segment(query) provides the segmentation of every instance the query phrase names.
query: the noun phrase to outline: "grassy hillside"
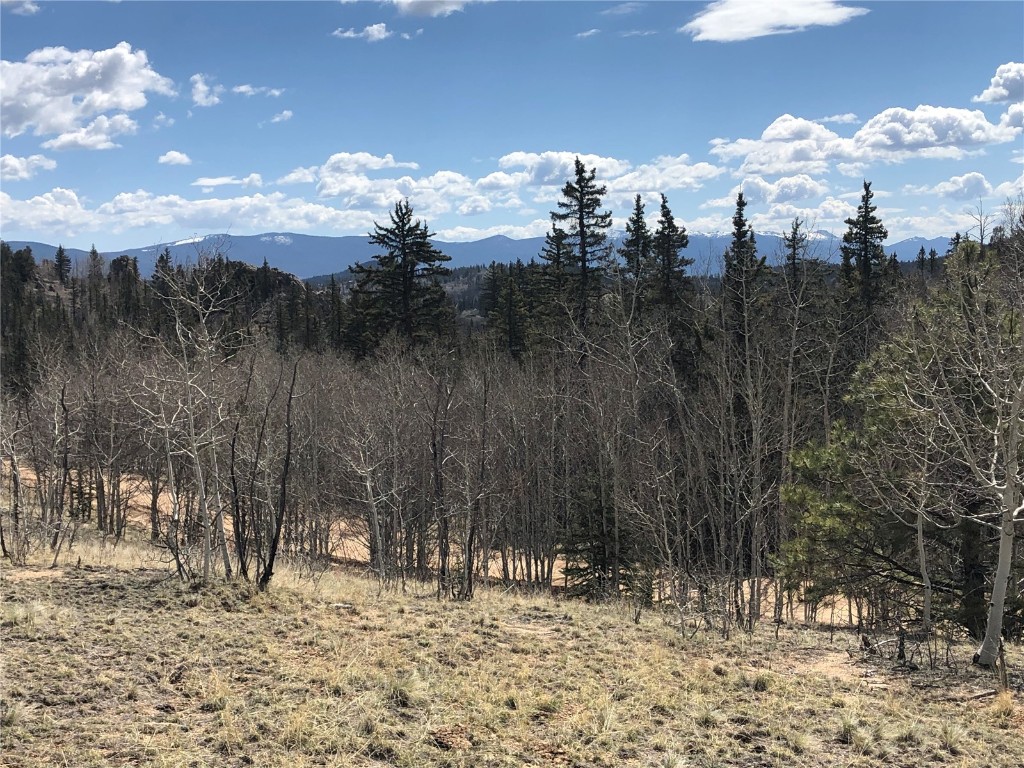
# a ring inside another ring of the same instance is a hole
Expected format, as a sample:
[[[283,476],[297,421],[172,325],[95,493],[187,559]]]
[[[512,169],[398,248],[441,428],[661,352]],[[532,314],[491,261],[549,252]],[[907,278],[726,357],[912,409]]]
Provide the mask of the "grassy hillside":
[[[353,574],[329,573],[312,582],[286,572],[267,595],[236,584],[197,589],[179,584],[148,550],[77,549],[62,568],[5,568],[2,575],[2,659],[0,763],[9,766],[525,766],[1016,766],[1024,764],[1024,707],[1020,704],[1022,650],[1010,648],[1011,693],[985,695],[996,686],[991,675],[964,665],[970,649],[936,644],[938,668],[929,670],[924,648],[917,648],[916,672],[877,656],[862,656],[855,635],[799,626],[764,627],[753,635],[680,631],[655,612],[634,624],[628,610],[490,590],[471,603],[442,603],[412,587],[406,594],[378,594],[376,585]]]

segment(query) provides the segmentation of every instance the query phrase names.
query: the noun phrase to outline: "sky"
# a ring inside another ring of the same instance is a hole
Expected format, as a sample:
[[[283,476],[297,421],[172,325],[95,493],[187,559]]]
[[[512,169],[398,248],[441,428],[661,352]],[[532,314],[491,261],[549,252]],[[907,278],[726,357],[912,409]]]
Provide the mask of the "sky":
[[[713,2],[597,2],[386,0],[375,2],[61,2],[0,0],[0,234],[6,240],[27,240],[109,252],[217,233],[365,235],[403,198],[442,240],[543,236],[578,155],[608,189],[604,201],[621,229],[639,193],[653,225],[663,192],[676,217],[692,232],[728,232],[739,190],[749,201],[746,213],[758,232],[783,232],[797,216],[810,227],[842,234],[868,180],[891,243],[913,236],[932,238],[972,230],[979,209],[993,214],[1024,185],[1024,2],[862,2],[831,0],[717,0]]]

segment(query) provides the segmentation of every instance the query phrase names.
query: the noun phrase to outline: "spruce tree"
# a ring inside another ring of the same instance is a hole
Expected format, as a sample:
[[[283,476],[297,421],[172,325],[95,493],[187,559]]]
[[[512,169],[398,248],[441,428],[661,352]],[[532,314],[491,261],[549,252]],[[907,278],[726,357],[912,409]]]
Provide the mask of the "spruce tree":
[[[877,206],[872,204],[873,195],[870,182],[864,180],[862,197],[855,217],[845,220],[849,230],[844,234],[841,248],[842,260],[842,276],[846,284],[850,299],[854,300],[859,310],[856,314],[862,319],[872,314],[877,303],[882,299],[884,280],[888,260],[882,244],[889,234],[875,213]]]
[[[639,194],[635,198],[634,209],[626,225],[626,236],[619,250],[619,255],[623,258],[625,275],[632,281],[638,293],[642,282],[646,282],[651,277],[648,273],[650,269],[653,244],[653,239],[644,217],[644,205]]]
[[[54,259],[54,265],[57,279],[62,286],[66,286],[71,273],[71,259],[67,254],[62,244],[58,246]]]
[[[554,224],[547,234],[540,257],[544,263],[540,267],[538,279],[538,291],[537,300],[539,304],[542,324],[551,332],[564,327],[565,309],[571,305],[570,289],[571,283],[570,271],[573,256],[567,232]]]
[[[562,200],[558,200],[559,211],[552,212],[553,223],[566,223],[567,242],[572,249],[573,259],[572,267],[575,284],[573,311],[577,326],[585,332],[601,292],[608,255],[607,233],[612,223],[611,211],[601,211],[602,199],[607,191],[606,187],[596,183],[596,169],[588,170],[577,156],[574,167],[574,178],[566,183],[562,190]]]
[[[757,255],[755,237],[752,229],[745,217],[746,202],[743,193],[739,191],[733,221],[733,237],[725,256],[725,268],[723,278],[723,288],[726,318],[726,328],[731,332],[739,350],[745,350],[747,337],[753,320],[751,315],[766,259]]]
[[[354,289],[362,298],[360,311],[369,315],[363,319],[381,335],[394,331],[411,342],[439,333],[444,320],[446,296],[439,282],[440,277],[449,274],[450,270],[442,265],[451,258],[433,247],[430,241],[432,234],[425,223],[413,218],[413,209],[407,199],[396,204],[387,227],[375,222],[374,232],[369,236],[370,243],[384,250],[376,256],[372,265],[355,264],[351,269],[358,281]]]
[[[802,230],[803,222],[796,217],[792,223],[790,232],[782,237],[785,253],[787,279],[791,295],[796,291],[799,281],[800,268],[807,245],[808,237]]]
[[[666,196],[661,194],[659,219],[653,235],[651,248],[652,266],[648,301],[650,305],[672,313],[681,311],[685,295],[693,289],[685,271],[694,261],[683,256],[680,252],[688,247],[689,241],[685,226],[678,225],[668,205]]]

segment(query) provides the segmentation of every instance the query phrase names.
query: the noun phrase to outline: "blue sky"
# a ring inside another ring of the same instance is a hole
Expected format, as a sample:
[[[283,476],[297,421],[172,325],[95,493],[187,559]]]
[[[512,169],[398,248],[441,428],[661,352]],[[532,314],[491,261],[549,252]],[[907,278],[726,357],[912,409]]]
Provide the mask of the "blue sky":
[[[653,221],[661,191],[690,231],[727,231],[739,188],[750,201],[747,213],[759,231],[783,231],[796,215],[818,228],[841,232],[858,201],[863,178],[870,180],[891,239],[944,236],[971,228],[978,204],[993,212],[1024,185],[1024,2],[863,2],[824,0],[681,2],[466,2],[451,0],[354,2],[62,2],[1,0],[0,227],[7,240],[34,240],[111,251],[215,233],[293,232],[330,235],[364,234],[404,196],[443,240],[541,236],[577,153],[610,189],[606,201],[620,228],[639,192]]]

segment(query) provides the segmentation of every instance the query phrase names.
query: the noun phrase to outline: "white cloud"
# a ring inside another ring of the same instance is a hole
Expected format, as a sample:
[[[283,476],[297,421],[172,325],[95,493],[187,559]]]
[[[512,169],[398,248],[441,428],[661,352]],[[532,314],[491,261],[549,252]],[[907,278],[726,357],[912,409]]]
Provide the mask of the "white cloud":
[[[476,187],[481,190],[502,192],[516,189],[530,181],[530,174],[525,172],[518,172],[511,174],[500,171],[490,173],[486,176],[481,178],[476,181]]]
[[[54,170],[58,164],[53,160],[40,154],[33,155],[26,157],[18,157],[7,154],[0,157],[0,180],[9,181],[18,181],[32,179],[38,170]]]
[[[824,124],[832,123],[841,124],[849,124],[856,123],[858,119],[857,115],[853,113],[843,113],[822,117],[815,121]]]
[[[390,0],[403,15],[410,15],[436,17],[445,17],[453,13],[461,11],[474,0]]]
[[[920,186],[908,185],[903,188],[903,193],[918,195],[937,195],[954,200],[963,201],[975,201],[984,199],[1013,197],[1024,191],[1024,174],[1014,180],[1008,181],[993,187],[981,172],[970,172],[960,176],[956,176],[932,186],[924,185]]]
[[[1000,118],[1000,126],[1008,128],[1024,128],[1024,102],[1011,104],[1006,112]]]
[[[74,236],[84,229],[93,229],[98,221],[93,213],[86,210],[74,191],[58,187],[49,192],[24,200],[15,200],[4,192],[0,192],[0,226],[7,230],[20,228],[25,230],[51,232],[57,235]]]
[[[645,4],[641,2],[623,2],[601,11],[600,12],[601,15],[615,16],[627,15],[635,13],[641,10]]]
[[[366,26],[361,32],[353,28],[345,30],[339,28],[332,32],[332,36],[344,39],[363,39],[370,43],[379,42],[392,36],[394,32],[387,29],[386,23],[383,22]]]
[[[593,28],[576,34],[575,37],[579,39],[583,39],[591,37],[597,35],[602,31],[599,29]]]
[[[715,0],[678,31],[690,34],[695,41],[736,42],[764,36],[802,31],[811,26],[836,26],[868,12],[865,8],[843,6],[835,0],[790,0],[786,2],[767,2],[763,0]]]
[[[347,188],[344,179],[354,174],[360,174],[366,171],[374,171],[386,169],[403,168],[416,170],[420,167],[414,162],[397,162],[390,153],[382,157],[363,152],[350,153],[346,152],[334,153],[318,170],[320,182],[318,192],[324,196],[335,196],[340,189]]]
[[[210,107],[220,103],[220,96],[224,91],[223,85],[211,85],[206,81],[207,76],[201,73],[198,73],[189,78],[192,85],[192,97],[194,106],[206,107]]]
[[[162,164],[177,165],[191,165],[192,161],[188,155],[182,152],[171,150],[162,155],[158,159],[158,163]]]
[[[174,125],[175,119],[165,115],[161,110],[153,120],[153,125],[156,130],[164,127],[169,127]]]
[[[468,198],[458,207],[457,211],[460,215],[467,216],[477,215],[488,212],[492,210],[492,204],[489,198],[479,195],[475,195]]]
[[[293,116],[293,112],[290,110],[284,110],[277,114],[271,119],[271,123],[277,123],[284,122],[290,120]]]
[[[1024,193],[1024,172],[1016,180],[1004,182],[993,189],[993,196],[1000,199],[1011,198],[1015,198]]]
[[[400,35],[403,40],[410,40],[414,38],[422,35],[424,31],[423,28],[418,28],[414,33],[404,32]]]
[[[724,197],[708,201],[700,207],[734,207],[737,194],[742,191],[751,204],[764,203],[773,205],[822,196],[828,192],[828,185],[805,174],[793,176],[780,178],[774,182],[769,182],[759,176],[747,177]]]
[[[551,225],[550,219],[537,219],[525,225],[500,225],[484,228],[476,228],[461,226],[440,230],[436,233],[439,240],[451,242],[459,242],[472,241],[500,235],[515,239],[521,239],[545,236],[550,229]]]
[[[648,196],[679,189],[694,190],[700,189],[706,182],[723,174],[725,169],[705,162],[691,163],[688,155],[683,154],[678,156],[661,156],[646,164],[641,165],[620,175],[614,174],[608,179],[607,184],[610,195],[618,195],[619,199],[614,201],[616,205],[621,205],[624,196],[631,198],[639,193]]]
[[[995,74],[991,79],[990,85],[980,94],[971,99],[975,102],[992,103],[1018,101],[1024,101],[1024,62],[1009,62],[998,67]]]
[[[537,153],[517,151],[502,156],[498,161],[498,166],[504,169],[513,168],[524,168],[529,175],[528,183],[534,185],[549,185],[556,184],[560,188],[574,173],[575,160],[578,156],[587,169],[596,168],[597,176],[604,179],[621,175],[630,169],[630,162],[603,156],[562,151],[548,151]]]
[[[202,177],[194,181],[191,185],[201,187],[205,190],[210,190],[217,187],[222,186],[238,185],[244,187],[261,187],[263,183],[261,175],[257,173],[252,173],[243,178],[238,178],[234,176],[208,177]]]
[[[319,166],[312,166],[308,167],[300,167],[295,169],[277,180],[274,184],[283,185],[302,183],[314,183],[317,179]]]
[[[619,33],[621,37],[629,38],[630,37],[644,37],[656,35],[659,33],[655,30],[630,30]]]
[[[13,14],[20,15],[33,15],[39,12],[40,8],[38,4],[32,0],[0,0],[0,5],[10,9]]]
[[[112,117],[101,115],[96,118],[88,125],[79,129],[63,133],[55,138],[42,143],[42,147],[55,150],[83,149],[94,150],[102,150],[115,148],[121,146],[113,141],[114,136],[126,134],[134,134],[137,129],[137,123],[126,115],[122,114],[117,114]]]
[[[956,200],[973,200],[989,197],[994,189],[981,172],[970,172],[960,176],[955,176],[934,186],[922,185],[917,186],[908,185],[903,188],[903,192],[907,194],[923,195],[937,195]]]
[[[284,89],[280,88],[272,88],[264,86],[253,86],[249,83],[232,87],[232,92],[238,94],[248,97],[259,95],[264,95],[275,98],[280,96],[284,93]]]
[[[949,150],[948,154],[941,151],[934,156],[961,157],[964,149],[990,144],[1012,141],[1021,130],[989,123],[981,111],[921,105],[913,110],[897,107],[887,109],[867,121],[854,137],[854,141],[861,149],[899,155],[919,153],[935,150]]]
[[[3,134],[10,139],[31,129],[35,135],[64,134],[76,131],[90,118],[110,112],[130,112],[147,106],[147,93],[174,96],[173,82],[151,68],[144,50],[135,50],[125,41],[112,48],[100,51],[85,50],[71,51],[62,47],[41,48],[29,53],[23,62],[0,61],[0,81],[4,82],[0,95],[0,117]]]
[[[737,173],[743,175],[822,174],[834,167],[846,175],[857,175],[873,162],[902,162],[912,157],[961,158],[987,145],[1009,142],[1021,133],[1021,128],[989,123],[982,111],[921,105],[913,110],[897,107],[887,109],[870,119],[850,138],[842,137],[819,123],[790,115],[782,115],[766,128],[759,139],[713,140],[709,153],[724,161],[742,160]]]

